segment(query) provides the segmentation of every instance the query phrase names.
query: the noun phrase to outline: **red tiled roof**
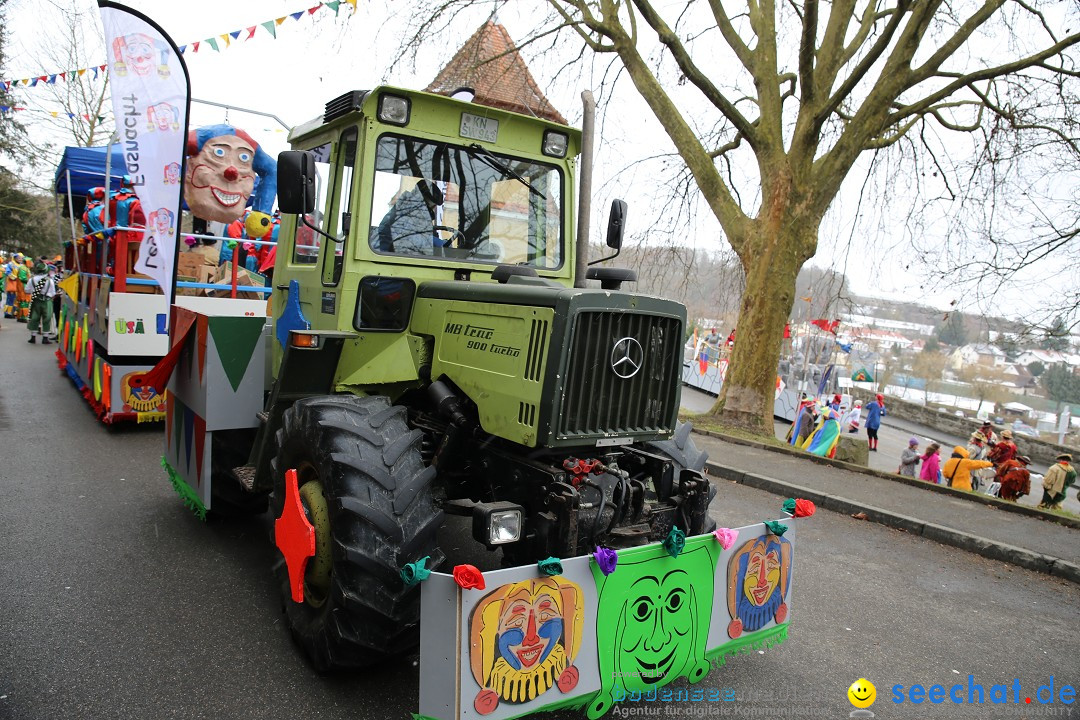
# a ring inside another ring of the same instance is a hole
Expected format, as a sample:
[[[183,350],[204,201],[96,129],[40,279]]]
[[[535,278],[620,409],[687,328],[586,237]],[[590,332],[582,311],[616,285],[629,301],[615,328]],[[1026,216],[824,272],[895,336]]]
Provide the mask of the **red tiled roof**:
[[[471,36],[425,90],[429,92],[448,94],[461,87],[469,87],[475,90],[475,103],[542,118],[563,124],[567,121],[550,103],[540,89],[505,28],[490,19]]]

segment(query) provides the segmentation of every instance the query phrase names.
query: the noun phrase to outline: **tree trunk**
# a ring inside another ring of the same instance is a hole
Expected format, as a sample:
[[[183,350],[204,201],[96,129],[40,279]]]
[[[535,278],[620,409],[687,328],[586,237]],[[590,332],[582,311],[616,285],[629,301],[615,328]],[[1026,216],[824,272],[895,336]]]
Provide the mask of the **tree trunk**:
[[[721,421],[771,436],[776,373],[784,329],[792,309],[798,272],[816,245],[817,223],[801,218],[795,219],[783,213],[784,222],[768,223],[762,221],[743,245],[740,254],[746,274],[746,284],[742,299],[735,343],[721,397],[712,410],[712,414],[721,413]]]

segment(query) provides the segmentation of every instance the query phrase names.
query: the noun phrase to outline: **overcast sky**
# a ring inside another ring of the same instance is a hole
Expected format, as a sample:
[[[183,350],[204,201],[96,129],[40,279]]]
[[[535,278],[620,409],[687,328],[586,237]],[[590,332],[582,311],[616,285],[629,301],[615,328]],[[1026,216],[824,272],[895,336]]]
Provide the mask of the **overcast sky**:
[[[383,81],[423,89],[484,18],[480,16],[451,41],[435,40],[422,51],[415,68],[406,64],[392,65],[404,25],[385,8],[399,4],[360,0],[355,16],[344,1],[338,18],[328,8],[296,21],[289,17],[279,28],[276,41],[260,26],[252,40],[245,40],[247,27],[306,8],[303,0],[189,0],[185,3],[133,0],[127,4],[156,20],[180,46],[237,29],[245,32],[218,53],[203,45],[198,53],[187,52],[184,57],[190,70],[193,97],[274,113],[291,126],[321,114],[325,101],[349,90],[370,88]],[[823,224],[818,255],[810,263],[846,272],[854,292],[929,304],[946,310],[954,300],[969,305],[971,298],[948,288],[929,290],[901,218],[881,216],[880,187],[865,181],[866,164],[852,172],[845,190]],[[593,232],[599,238],[610,197],[622,197],[630,203],[629,232],[645,226],[655,192],[649,174],[629,172],[610,182],[628,158],[647,156],[670,150],[671,144],[627,81],[605,119],[604,134],[599,140]],[[43,33],[64,6],[82,7],[88,22],[99,23],[95,4],[82,0],[11,0],[7,8],[9,44],[5,80],[71,69],[41,66],[42,44],[61,43],[64,38]],[[193,103],[192,127],[227,121],[245,128],[272,154],[286,148],[284,131],[270,120]],[[599,84],[600,78],[584,72],[577,87],[550,83],[543,62],[530,67],[552,102],[576,125],[580,118],[579,91]],[[1039,304],[1040,283],[1033,272],[1025,285],[1003,296],[1004,315],[1023,315]],[[719,227],[709,216],[699,224],[692,240],[698,248],[719,249],[724,245]],[[498,17],[516,39],[528,33],[527,20],[512,9],[521,4],[507,4]],[[23,105],[41,104],[46,97],[42,89],[26,88],[17,91]],[[105,63],[103,46],[86,49],[87,65]],[[857,208],[870,221],[854,224]]]

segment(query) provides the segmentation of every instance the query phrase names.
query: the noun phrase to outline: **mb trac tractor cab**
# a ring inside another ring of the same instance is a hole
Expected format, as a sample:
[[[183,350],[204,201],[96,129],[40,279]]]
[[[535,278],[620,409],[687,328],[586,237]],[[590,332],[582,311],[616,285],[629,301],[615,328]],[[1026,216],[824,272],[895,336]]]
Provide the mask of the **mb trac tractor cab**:
[[[691,536],[714,530],[707,509],[715,491],[701,471],[706,457],[693,446],[688,425],[677,423],[686,310],[680,303],[621,290],[633,272],[595,266],[582,278],[575,259],[587,253],[587,232],[575,237],[574,196],[582,134],[564,125],[422,92],[382,87],[329,101],[323,116],[295,129],[278,161],[278,198],[283,217],[273,281],[272,318],[215,318],[176,307],[171,326],[178,365],[169,385],[166,466],[176,488],[199,513],[263,508],[269,497],[282,558],[277,565],[291,630],[318,668],[363,666],[417,649],[420,589],[403,582],[401,568],[426,558],[426,570],[446,566],[436,533],[449,514],[470,518],[473,538],[511,566],[657,542],[677,528]],[[617,252],[622,242],[625,204],[614,202],[606,242]]]

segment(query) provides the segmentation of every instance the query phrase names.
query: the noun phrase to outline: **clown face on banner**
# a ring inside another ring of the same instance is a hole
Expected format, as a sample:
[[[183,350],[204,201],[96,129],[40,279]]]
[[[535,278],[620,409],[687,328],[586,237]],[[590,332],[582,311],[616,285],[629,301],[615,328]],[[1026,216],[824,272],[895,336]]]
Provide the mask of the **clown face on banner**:
[[[786,597],[790,584],[791,560],[791,544],[785,538],[770,534],[765,534],[747,542],[738,549],[729,561],[728,596],[729,613],[733,619],[727,631],[731,638],[737,638],[744,632],[754,632],[773,620],[781,624],[787,617]]]
[[[188,158],[184,180],[184,197],[192,213],[203,220],[230,223],[242,217],[250,198],[253,214],[270,215],[276,190],[276,164],[245,131],[223,124],[201,127],[189,133],[187,147]],[[259,181],[256,190],[256,175]]]
[[[161,77],[168,78],[170,71],[168,65],[169,46],[164,42],[155,39],[143,33],[132,33],[115,38],[112,43],[114,59],[113,69],[122,77],[130,71],[138,77],[146,77],[156,70]]]
[[[581,644],[583,616],[583,594],[578,584],[559,578],[545,578],[514,583],[499,587],[479,602],[472,614],[470,625],[470,665],[475,682],[482,688],[474,700],[474,708],[481,714],[490,714],[500,702],[521,703],[532,701],[555,685],[565,694],[577,685],[578,671],[572,664]]]

